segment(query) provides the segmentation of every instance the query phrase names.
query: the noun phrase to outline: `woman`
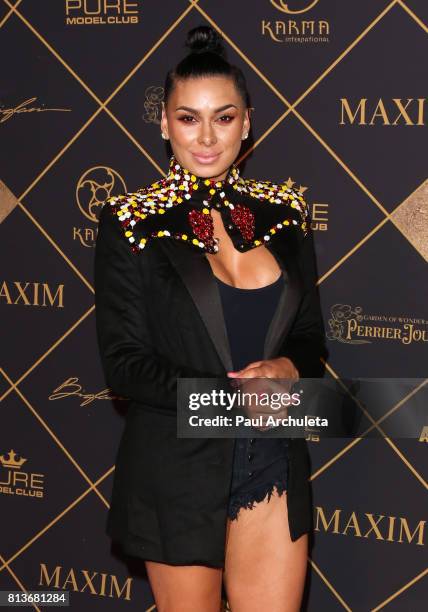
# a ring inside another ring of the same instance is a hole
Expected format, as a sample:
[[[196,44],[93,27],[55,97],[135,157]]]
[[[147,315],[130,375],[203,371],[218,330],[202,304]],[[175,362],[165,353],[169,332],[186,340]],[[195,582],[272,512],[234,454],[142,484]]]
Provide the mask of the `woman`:
[[[235,379],[321,377],[326,354],[308,212],[301,193],[288,185],[243,178],[234,162],[250,129],[249,100],[242,71],[227,62],[221,40],[212,27],[200,26],[187,33],[188,55],[167,75],[161,125],[162,137],[169,140],[173,151],[167,177],[136,191],[109,198],[101,209],[95,259],[96,319],[100,352],[107,382],[113,391],[131,400],[117,458],[107,533],[120,542],[125,552],[144,560],[159,612],[219,612],[222,578],[232,612],[259,610],[295,611],[300,608],[306,570],[308,532],[312,529],[308,453],[304,438],[195,439],[177,438],[177,377]]]

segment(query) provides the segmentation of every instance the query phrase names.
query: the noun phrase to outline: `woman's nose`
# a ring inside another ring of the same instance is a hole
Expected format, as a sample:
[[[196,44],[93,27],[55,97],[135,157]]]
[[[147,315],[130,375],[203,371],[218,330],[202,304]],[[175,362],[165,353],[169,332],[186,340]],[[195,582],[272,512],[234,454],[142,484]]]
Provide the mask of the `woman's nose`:
[[[201,124],[201,129],[199,135],[199,142],[200,142],[206,145],[211,145],[215,143],[216,141],[216,137],[215,132],[213,128],[210,123],[206,124]]]

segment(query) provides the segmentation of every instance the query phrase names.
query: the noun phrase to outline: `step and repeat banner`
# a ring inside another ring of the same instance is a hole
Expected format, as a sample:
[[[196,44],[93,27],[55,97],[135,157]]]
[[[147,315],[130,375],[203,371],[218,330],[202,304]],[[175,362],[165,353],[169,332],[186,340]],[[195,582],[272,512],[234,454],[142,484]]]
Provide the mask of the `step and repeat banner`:
[[[212,24],[225,38],[229,59],[245,71],[253,107],[251,135],[243,144],[239,162],[243,176],[290,182],[305,191],[315,236],[321,297],[329,352],[327,377],[421,378],[413,397],[423,389],[428,367],[428,296],[427,39],[428,3],[424,0],[238,0],[223,2],[216,0],[0,0],[0,167],[1,329],[0,380],[0,591],[69,591],[72,610],[155,610],[153,598],[141,560],[124,557],[104,532],[117,450],[127,406],[105,386],[95,335],[93,261],[99,210],[107,197],[136,189],[165,175],[171,150],[159,134],[165,72],[183,56],[186,31],[199,24]],[[427,563],[427,423],[414,438],[322,439],[308,432],[314,516],[303,609],[316,612],[384,610],[414,612],[425,609],[428,595]],[[404,413],[410,399],[405,395],[387,407],[388,419]]]

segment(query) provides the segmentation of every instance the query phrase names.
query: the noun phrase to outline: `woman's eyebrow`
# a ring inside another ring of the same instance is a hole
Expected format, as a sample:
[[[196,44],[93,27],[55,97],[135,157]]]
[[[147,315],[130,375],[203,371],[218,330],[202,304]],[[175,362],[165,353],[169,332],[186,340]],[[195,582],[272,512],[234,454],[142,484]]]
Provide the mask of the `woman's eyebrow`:
[[[175,109],[176,111],[181,110],[183,110],[197,114],[199,114],[199,111],[190,107],[184,106],[180,106]],[[226,104],[214,110],[215,113],[223,111],[231,107],[238,108],[236,105],[232,104]]]

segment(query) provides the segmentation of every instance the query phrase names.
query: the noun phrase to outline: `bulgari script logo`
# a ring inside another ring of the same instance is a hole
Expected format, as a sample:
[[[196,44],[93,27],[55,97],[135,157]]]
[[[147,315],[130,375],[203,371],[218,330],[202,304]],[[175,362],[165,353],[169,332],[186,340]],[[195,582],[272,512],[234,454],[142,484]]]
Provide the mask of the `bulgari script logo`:
[[[403,344],[411,344],[415,342],[428,342],[428,321],[423,318],[417,318],[413,317],[371,314],[365,314],[361,306],[353,307],[348,304],[335,304],[330,308],[331,317],[328,321],[328,330],[325,336],[330,340],[334,340],[342,343],[355,344],[364,344],[379,340],[388,340],[397,341]]]
[[[0,106],[0,123],[3,123],[18,115],[23,114],[33,113],[50,112],[71,112],[71,109],[67,108],[54,108],[44,107],[44,104],[41,105],[33,104],[37,99],[37,97],[33,97],[19,103],[15,106],[6,108]]]
[[[345,512],[340,509],[336,509],[328,516],[322,507],[317,506],[316,509],[315,531],[322,531],[334,534],[340,534],[346,536],[350,535],[358,538],[373,539],[380,541],[411,544],[412,543],[421,546],[425,546],[425,532],[426,520],[421,520],[414,525],[409,525],[409,521],[404,517],[377,515],[370,513],[365,513],[357,514],[355,511],[350,513]]]
[[[80,383],[78,377],[71,377],[67,379],[56,388],[48,398],[51,401],[74,397],[81,399],[80,406],[85,406],[97,400],[125,399],[118,396],[111,395],[108,388],[96,393],[91,393],[85,392],[83,387]]]

